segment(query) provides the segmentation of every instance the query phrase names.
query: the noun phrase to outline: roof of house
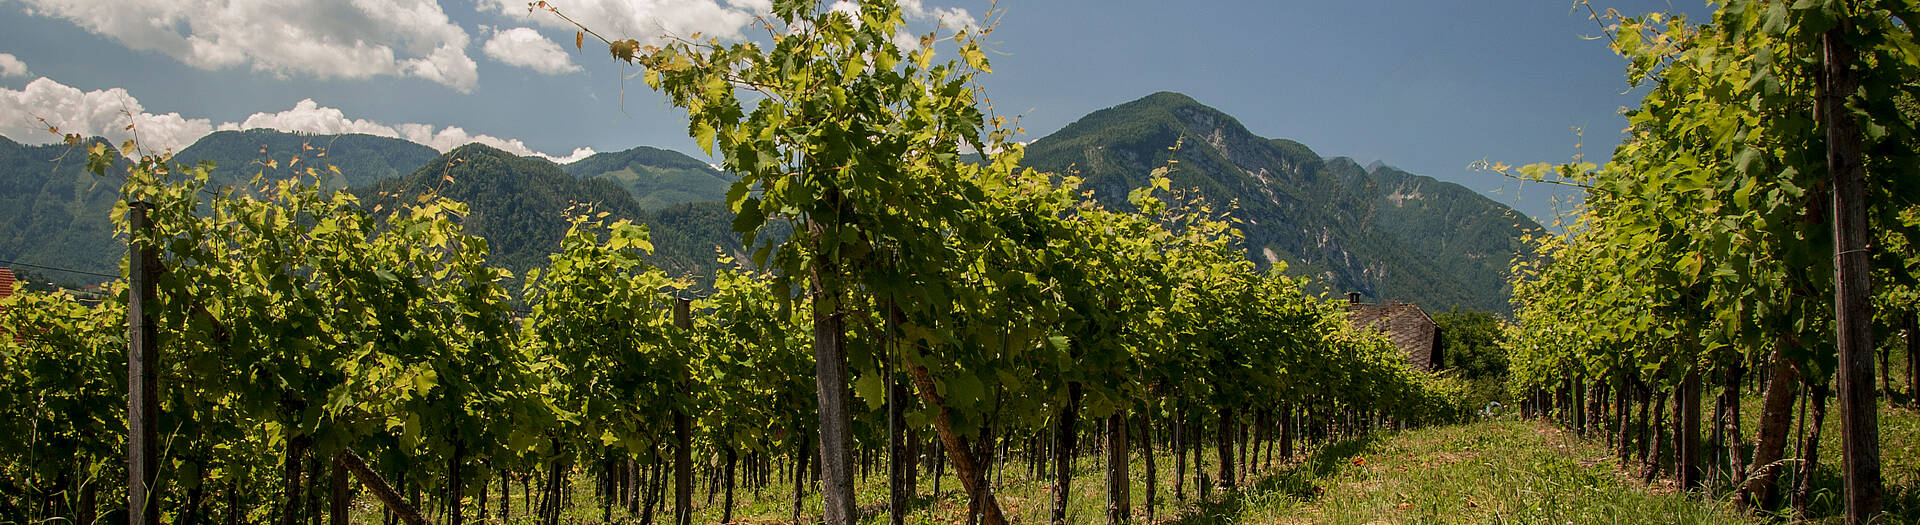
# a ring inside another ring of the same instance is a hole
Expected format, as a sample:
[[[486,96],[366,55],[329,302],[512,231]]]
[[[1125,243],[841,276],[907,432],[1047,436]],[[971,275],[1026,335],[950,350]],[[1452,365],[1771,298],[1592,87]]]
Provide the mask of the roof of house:
[[[4,298],[10,296],[14,293],[14,289],[17,279],[11,269],[6,267],[0,267],[0,298]]]
[[[1385,332],[1393,345],[1407,354],[1411,362],[1418,367],[1427,370],[1435,369],[1438,364],[1433,362],[1438,336],[1438,325],[1417,305],[1395,302],[1382,305],[1356,303],[1349,305],[1349,321],[1355,327],[1371,327]]]

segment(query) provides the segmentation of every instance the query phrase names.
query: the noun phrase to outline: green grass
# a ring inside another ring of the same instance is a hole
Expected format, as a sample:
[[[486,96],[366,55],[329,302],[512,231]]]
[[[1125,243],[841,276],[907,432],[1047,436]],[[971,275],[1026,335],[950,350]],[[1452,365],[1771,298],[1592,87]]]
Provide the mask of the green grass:
[[[1236,516],[1225,513],[1199,523],[1740,523],[1756,521],[1722,501],[1699,501],[1663,488],[1643,486],[1617,466],[1602,446],[1538,422],[1505,419],[1472,424],[1422,429],[1341,443],[1318,451],[1311,460],[1267,478],[1246,494]]]
[[[1235,491],[1213,490],[1207,502],[1195,500],[1190,468],[1185,501],[1174,500],[1171,450],[1157,450],[1158,524],[1574,523],[1765,523],[1770,520],[1735,508],[1724,485],[1711,485],[1705,494],[1678,492],[1668,480],[1645,485],[1636,480],[1637,462],[1622,469],[1600,437],[1582,438],[1544,422],[1504,418],[1467,424],[1391,432],[1331,442],[1256,472]],[[1920,412],[1894,406],[1881,410],[1882,456],[1889,523],[1920,523]],[[1051,481],[1027,477],[1024,460],[1015,458],[995,487],[1000,503],[1012,523],[1045,523],[1051,502]],[[1816,476],[1810,523],[1841,522],[1837,408],[1830,408],[1821,439],[1821,466]],[[934,495],[932,474],[923,472],[907,522],[921,524],[964,523],[968,503],[951,471],[940,483],[941,492]],[[1103,523],[1106,485],[1099,454],[1077,459],[1067,522]],[[735,523],[786,523],[792,511],[791,486],[777,482],[756,493],[743,485],[736,491]],[[886,486],[882,471],[856,477],[857,501],[867,524],[885,523]],[[563,513],[565,523],[599,523],[601,512],[591,491],[592,479],[582,471],[575,476],[573,502]],[[1145,523],[1145,465],[1136,449],[1130,462],[1135,523]],[[708,505],[704,483],[696,483],[695,523],[716,523],[721,514],[719,495]],[[379,515],[376,501],[364,496],[357,501],[355,523],[375,523]],[[1743,430],[1750,440],[1759,412],[1759,399],[1748,399],[1743,406]],[[532,523],[518,484],[514,484],[512,524]],[[810,487],[802,503],[806,519],[818,520],[821,506],[817,489]],[[611,513],[615,522],[635,523],[618,507]],[[488,511],[493,516],[499,507],[496,480]],[[1210,475],[1217,469],[1209,448],[1205,467]],[[660,511],[655,523],[670,522],[670,512]],[[1710,398],[1704,415],[1712,415]]]
[[[1294,460],[1258,471],[1237,491],[1214,490],[1209,501],[1196,502],[1189,483],[1186,502],[1173,500],[1170,450],[1158,453],[1159,524],[1272,523],[1280,524],[1465,523],[1763,523],[1763,519],[1736,509],[1725,496],[1678,493],[1665,483],[1642,485],[1612,459],[1604,443],[1582,439],[1541,422],[1506,419],[1397,432],[1332,442]],[[1022,462],[1010,465],[996,492],[1012,523],[1045,523],[1051,494],[1047,481],[1027,479]],[[964,522],[967,502],[952,474],[941,481],[941,494],[931,494],[932,476],[924,474],[908,523],[943,524]],[[1105,490],[1101,462],[1093,455],[1077,461],[1068,523],[1104,522]],[[785,523],[791,512],[790,485],[765,486],[757,499],[750,488],[737,489],[736,523]],[[1890,505],[1911,496],[1913,450],[1907,448],[1886,450]],[[885,523],[885,486],[880,471],[856,480],[863,523]],[[575,504],[565,511],[563,523],[598,523],[601,513],[590,491],[591,479],[582,474],[575,481]],[[1144,464],[1136,451],[1131,461],[1135,523],[1144,522]],[[1910,444],[1915,416],[1908,410],[1883,417],[1884,431],[1905,433],[1892,440]],[[697,524],[718,522],[720,497],[706,506],[703,484],[695,498]],[[818,493],[810,489],[803,503],[805,515],[816,520],[820,510]],[[530,523],[516,484],[512,523]],[[363,498],[360,517],[377,518],[377,504]],[[628,517],[616,507],[613,521],[622,522]],[[497,494],[488,512],[498,508]],[[671,521],[662,513],[655,522]]]
[[[1888,406],[1883,402],[1879,415],[1882,478],[1885,489],[1883,509],[1893,518],[1887,523],[1920,523],[1920,413],[1910,406]],[[1837,399],[1830,399],[1827,404],[1828,413],[1822,423],[1819,447],[1819,463],[1813,481],[1808,523],[1843,523],[1844,509],[1840,449],[1840,419]],[[1749,397],[1742,402],[1741,427],[1746,446],[1751,450],[1754,431],[1757,427],[1761,410],[1761,398]],[[1790,457],[1799,458],[1797,446],[1799,428],[1797,424],[1792,430],[1786,454]],[[1712,417],[1711,396],[1703,402],[1703,417]],[[1789,468],[1782,475],[1797,475],[1797,470]],[[1725,486],[1714,486],[1713,491],[1720,492],[1727,490]],[[1904,386],[1896,381],[1895,389],[1904,391]]]

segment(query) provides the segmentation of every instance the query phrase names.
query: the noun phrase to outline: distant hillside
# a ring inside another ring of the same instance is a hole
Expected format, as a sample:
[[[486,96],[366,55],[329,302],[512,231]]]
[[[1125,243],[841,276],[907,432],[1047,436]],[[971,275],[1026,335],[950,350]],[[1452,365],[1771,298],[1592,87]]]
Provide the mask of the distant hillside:
[[[642,146],[618,152],[599,153],[564,166],[567,172],[579,177],[610,180],[625,188],[643,209],[657,210],[681,203],[705,201],[723,201],[726,193],[735,179],[730,175],[714,169],[695,158],[674,151]]]
[[[1127,191],[1144,184],[1150,170],[1165,165],[1171,145],[1184,138],[1176,170],[1170,176],[1175,188],[1195,188],[1211,202],[1236,204],[1251,258],[1263,266],[1287,260],[1291,273],[1312,276],[1332,292],[1357,291],[1370,298],[1406,300],[1436,311],[1455,305],[1502,312],[1509,310],[1505,275],[1512,256],[1522,248],[1517,238],[1523,230],[1540,227],[1532,219],[1461,186],[1385,167],[1366,169],[1346,158],[1324,158],[1298,142],[1254,136],[1232,117],[1181,94],[1163,92],[1088,115],[1029,146],[1026,162],[1036,168],[1059,172],[1076,169],[1099,200],[1123,208]]]
[[[310,135],[263,129],[240,131],[220,131],[207,135],[176,154],[175,161],[190,166],[204,160],[217,163],[209,178],[214,186],[243,184],[257,174],[264,173],[267,180],[279,180],[312,167],[327,190],[369,185],[379,180],[396,178],[411,173],[440,154],[432,148],[400,139],[361,134],[329,135]],[[338,174],[326,169],[327,164],[339,168]],[[271,160],[275,167],[266,166]]]
[[[732,214],[719,202],[682,203],[648,213],[612,180],[575,177],[545,159],[521,157],[480,144],[469,144],[433,159],[410,175],[354,189],[365,206],[392,210],[428,191],[469,204],[471,213],[463,220],[468,232],[488,239],[493,263],[512,270],[518,278],[531,268],[545,266],[566,231],[569,213],[583,213],[588,209],[609,213],[609,220],[629,219],[648,225],[657,252],[646,260],[676,275],[692,275],[709,279],[714,268],[717,246],[738,257],[741,253],[739,236],[731,232]]]
[[[118,196],[119,180],[94,176],[85,170],[86,148],[71,148],[64,144],[28,146],[0,136],[0,229],[0,260],[115,275],[126,250],[123,243],[114,239],[109,214]],[[262,171],[270,181],[288,177],[293,171],[313,167],[328,189],[342,189],[412,172],[438,154],[430,148],[402,140],[363,135],[305,135],[266,130],[214,132],[176,154],[175,161],[189,166],[204,160],[216,162],[210,181],[215,186],[241,184]],[[100,276],[47,271],[46,275],[71,282],[99,282]],[[337,175],[324,167],[330,163],[341,169]],[[265,159],[275,160],[276,168],[266,168]],[[302,160],[297,165],[289,162],[298,154]]]
[[[120,181],[94,175],[86,170],[86,148],[59,144],[27,146],[0,136],[0,259],[24,264],[74,269],[86,272],[117,274],[119,264],[125,254],[125,245],[115,240],[109,214],[119,195]],[[109,279],[99,276],[42,270],[35,273],[69,283],[98,283]]]
[[[1166,163],[1171,145],[1185,139],[1172,179],[1177,188],[1195,188],[1214,203],[1233,203],[1247,237],[1249,257],[1264,266],[1284,259],[1293,274],[1312,276],[1330,292],[1358,291],[1370,298],[1413,301],[1437,312],[1453,305],[1507,312],[1506,267],[1520,246],[1520,232],[1540,227],[1529,218],[1461,186],[1383,166],[1365,168],[1346,158],[1324,158],[1299,142],[1254,136],[1233,118],[1177,93],[1161,93],[1092,113],[1029,146],[1027,163],[1054,172],[1078,171],[1099,200],[1124,208],[1126,191],[1144,184],[1149,171]],[[264,168],[263,157],[277,162],[269,177],[286,177],[289,158],[302,154],[301,166],[330,162],[342,171],[323,180],[330,187],[351,187],[369,208],[385,203],[388,211],[428,190],[472,205],[468,230],[489,239],[495,262],[520,274],[545,263],[566,228],[566,211],[577,203],[649,225],[658,251],[649,261],[676,274],[706,277],[712,272],[716,247],[744,259],[739,237],[730,230],[733,215],[720,202],[734,179],[685,154],[645,147],[596,155],[565,166],[472,143],[440,156],[420,144],[363,135],[313,136],[256,130],[213,133],[177,155],[184,162],[208,159],[218,162],[216,182],[243,181]],[[55,163],[67,146],[25,146],[0,137],[0,255],[0,259],[114,274],[125,249],[114,240],[107,215],[118,194],[115,181],[97,180],[84,170],[84,153],[76,152]]]

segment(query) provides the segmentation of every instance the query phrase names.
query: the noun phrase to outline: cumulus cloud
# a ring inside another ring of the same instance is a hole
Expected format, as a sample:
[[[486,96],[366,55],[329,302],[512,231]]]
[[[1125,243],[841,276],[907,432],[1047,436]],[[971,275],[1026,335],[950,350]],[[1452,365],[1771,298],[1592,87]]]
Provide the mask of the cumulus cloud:
[[[487,56],[510,65],[528,68],[549,75],[578,71],[582,68],[572,63],[570,55],[555,42],[529,27],[518,27],[497,32],[484,44],[483,49]]]
[[[25,63],[13,55],[6,53],[0,53],[0,78],[13,77],[22,77],[29,76],[30,74]]]
[[[42,144],[60,141],[61,135],[47,132],[50,126],[59,132],[104,137],[116,144],[135,137],[147,151],[179,151],[215,130],[269,129],[310,134],[343,134],[356,133],[409,140],[444,152],[474,141],[518,155],[543,157],[559,163],[570,163],[595,153],[591,148],[578,148],[564,157],[538,152],[519,140],[469,132],[461,127],[413,123],[390,125],[371,120],[351,118],[339,109],[323,106],[311,99],[303,99],[286,111],[255,113],[240,121],[215,124],[204,118],[186,118],[176,113],[148,114],[138,101],[123,88],[83,91],[42,76],[20,90],[0,89],[0,135],[23,143]]]
[[[703,35],[733,40],[741,39],[745,28],[753,21],[754,16],[772,11],[769,0],[729,0],[725,2],[714,0],[568,0],[561,11],[573,19],[590,23],[596,31],[611,38],[629,38],[654,43],[669,35],[687,37],[697,32]],[[480,0],[480,10],[492,10],[515,19],[570,32],[578,28],[545,11],[529,11],[526,0]]]
[[[269,129],[312,134],[346,134],[357,133],[388,137],[400,137],[395,128],[362,119],[349,119],[339,109],[319,106],[313,99],[302,99],[290,110],[274,113],[254,113],[239,123],[225,123],[220,126],[221,130]]]
[[[582,160],[597,153],[595,150],[589,147],[578,147],[569,155],[562,157],[555,157],[543,154],[542,156],[560,164],[568,164]]]
[[[0,89],[0,134],[25,143],[48,143],[60,141],[62,134],[72,133],[106,138],[117,144],[137,136],[143,148],[156,151],[181,149],[215,129],[208,119],[187,119],[176,113],[157,114],[147,113],[137,100],[121,88],[85,91],[42,77],[31,82],[21,90]],[[49,133],[49,127],[56,129],[59,134]]]
[[[538,156],[559,162],[579,154],[579,150],[565,157],[557,157],[534,150],[519,139],[507,139],[485,134],[475,134],[457,126],[442,127],[420,123],[403,123],[391,126],[373,121],[347,117],[340,109],[322,106],[311,99],[304,99],[288,110],[275,113],[255,113],[239,123],[228,123],[218,126],[221,130],[267,129],[314,134],[334,134],[357,133],[401,139],[425,145],[444,152],[469,143],[480,143],[522,156]]]
[[[245,66],[278,76],[311,75],[316,77],[360,79],[378,76],[415,76],[469,93],[478,83],[477,65],[465,52],[470,42],[467,32],[451,20],[434,0],[90,0],[21,0],[30,15],[63,19],[93,33],[110,38],[132,49],[158,51],[195,68],[213,70]]]

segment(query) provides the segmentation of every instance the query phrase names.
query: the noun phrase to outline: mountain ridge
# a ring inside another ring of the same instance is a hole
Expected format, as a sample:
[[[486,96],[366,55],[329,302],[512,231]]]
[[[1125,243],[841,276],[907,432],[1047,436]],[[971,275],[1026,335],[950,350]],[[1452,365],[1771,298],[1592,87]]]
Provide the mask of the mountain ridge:
[[[1026,166],[1084,177],[1083,187],[1106,205],[1126,209],[1126,192],[1145,183],[1148,172],[1177,158],[1170,176],[1175,187],[1194,191],[1241,219],[1248,257],[1264,268],[1285,260],[1290,274],[1313,277],[1326,293],[1357,291],[1370,298],[1408,300],[1438,311],[1453,305],[1507,312],[1506,267],[1522,249],[1519,232],[1540,227],[1529,218],[1466,187],[1375,162],[1365,166],[1348,157],[1324,157],[1298,140],[1259,137],[1233,117],[1180,93],[1160,92],[1090,113],[1027,146]],[[248,170],[267,171],[269,178],[289,176],[292,155],[303,155],[302,170],[320,160],[354,164],[322,184],[354,190],[370,208],[383,199],[413,196],[428,189],[471,205],[473,232],[488,237],[499,264],[519,272],[542,264],[564,230],[564,212],[572,202],[594,202],[613,215],[649,225],[659,251],[648,260],[679,275],[710,274],[716,249],[744,259],[723,199],[734,178],[684,153],[644,146],[598,154],[564,165],[539,157],[523,157],[475,143],[421,159],[431,148],[396,139],[359,135],[308,135],[256,130],[216,133],[182,151],[183,160],[215,159],[216,184],[249,179]],[[60,259],[83,271],[112,272],[117,261],[106,213],[116,193],[99,187],[78,161],[60,165],[57,176],[35,174],[27,157],[49,157],[66,146],[25,146],[6,138],[0,147],[0,197],[0,215],[0,225],[29,236],[0,237],[0,257],[20,257],[29,241],[47,243],[41,254],[85,253]],[[318,142],[326,143],[326,158],[311,153]],[[269,169],[263,158],[282,163]]]
[[[1263,267],[1287,260],[1290,274],[1313,276],[1329,292],[1355,291],[1377,300],[1406,300],[1441,310],[1453,305],[1500,312],[1507,311],[1506,267],[1522,248],[1517,238],[1524,231],[1540,227],[1532,219],[1463,186],[1381,165],[1371,170],[1346,157],[1323,157],[1298,141],[1256,136],[1235,118],[1181,93],[1160,92],[1093,112],[1028,145],[1026,164],[1041,170],[1079,174],[1098,201],[1124,209],[1126,192],[1145,183],[1149,171],[1178,159],[1169,175],[1174,187],[1192,189],[1211,202],[1233,205],[1235,216],[1242,219],[1248,257]]]

